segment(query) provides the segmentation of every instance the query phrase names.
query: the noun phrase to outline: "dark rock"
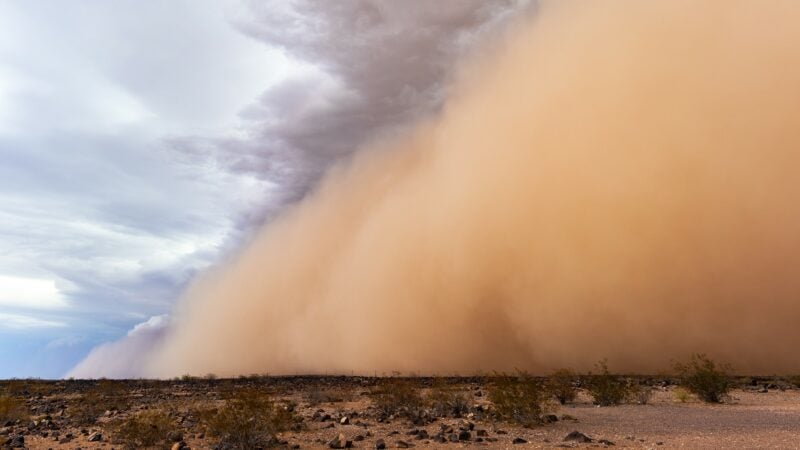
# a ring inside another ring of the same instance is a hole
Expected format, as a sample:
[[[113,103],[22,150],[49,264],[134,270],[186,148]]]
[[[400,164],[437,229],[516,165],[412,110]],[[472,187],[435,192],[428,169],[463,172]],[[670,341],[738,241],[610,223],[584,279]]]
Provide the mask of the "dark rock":
[[[458,442],[458,435],[454,433],[450,433],[448,436],[448,440],[451,442]]]
[[[25,446],[25,441],[23,436],[19,435],[11,439],[10,443],[8,445],[12,448],[21,448]]]
[[[413,444],[400,440],[401,441],[397,441],[396,446],[397,444],[397,448],[409,448],[414,446]]]
[[[354,442],[360,442],[365,440],[365,436],[361,435],[356,435],[353,439]]]
[[[499,429],[500,430],[495,430],[495,433],[499,435],[504,435],[508,434],[507,431]]]
[[[615,443],[609,440],[605,439],[600,439],[599,438],[598,443],[601,444],[608,446],[615,446]]]
[[[386,445],[384,440],[382,439],[378,439],[375,443],[375,449],[386,449]]]
[[[522,438],[518,437],[512,441],[512,444],[523,444],[528,442],[528,441]]]
[[[568,435],[564,437],[563,441],[568,442],[573,441],[571,442],[588,443],[592,442],[592,439],[584,434],[577,431],[572,431]]]
[[[542,418],[548,423],[554,423],[559,421],[559,417],[554,414],[549,414],[547,415],[546,415]]]
[[[167,435],[167,441],[170,442],[179,442],[183,440],[183,434],[179,431],[170,431]]]
[[[470,440],[472,436],[471,435],[470,431],[464,430],[459,433],[458,438],[459,441],[466,441]]]
[[[418,430],[420,431],[416,434],[416,438],[414,439],[420,440],[429,439],[429,435],[427,431],[423,429],[424,430]]]
[[[484,429],[480,429],[476,430],[476,435],[479,437],[486,437],[488,436],[488,432]]]

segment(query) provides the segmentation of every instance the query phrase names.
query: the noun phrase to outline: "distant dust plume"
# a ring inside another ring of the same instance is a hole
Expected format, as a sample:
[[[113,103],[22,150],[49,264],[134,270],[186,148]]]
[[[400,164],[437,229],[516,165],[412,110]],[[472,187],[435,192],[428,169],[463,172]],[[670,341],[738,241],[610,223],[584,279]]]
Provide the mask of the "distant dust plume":
[[[561,1],[543,1],[535,16],[518,25],[507,37],[466,64],[440,116],[406,136],[370,145],[347,164],[333,169],[313,193],[269,224],[234,262],[199,279],[180,302],[167,335],[146,366],[145,375],[273,373],[471,372],[519,367],[541,372],[560,367],[586,369],[605,356],[614,370],[655,372],[697,350],[730,362],[742,373],[800,371],[797,344],[800,340],[800,36],[800,3],[793,1]]]

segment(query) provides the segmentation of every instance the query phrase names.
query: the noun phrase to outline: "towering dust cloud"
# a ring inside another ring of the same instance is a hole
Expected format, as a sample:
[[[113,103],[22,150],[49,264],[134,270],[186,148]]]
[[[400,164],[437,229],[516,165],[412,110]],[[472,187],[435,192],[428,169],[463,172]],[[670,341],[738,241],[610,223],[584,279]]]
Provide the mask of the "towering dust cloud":
[[[232,264],[198,279],[178,306],[171,331],[148,363],[147,375],[271,373],[416,371],[423,374],[519,368],[541,371],[564,366],[586,369],[605,356],[615,370],[656,371],[696,350],[732,362],[739,371],[757,373],[800,370],[796,344],[800,339],[800,200],[800,3],[789,1],[586,1],[544,1],[536,14],[493,49],[466,65],[439,119],[420,125],[412,135],[366,147],[347,165],[332,169],[314,193],[269,224]]]

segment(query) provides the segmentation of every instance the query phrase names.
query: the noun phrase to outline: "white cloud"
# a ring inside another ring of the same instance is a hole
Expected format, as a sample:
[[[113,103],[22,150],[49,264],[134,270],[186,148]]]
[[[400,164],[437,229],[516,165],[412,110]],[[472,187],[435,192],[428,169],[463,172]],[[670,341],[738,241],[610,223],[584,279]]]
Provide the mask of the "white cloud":
[[[11,307],[17,307],[33,309],[57,309],[66,307],[67,303],[58,288],[55,280],[28,278],[12,276],[0,275],[0,306]]]

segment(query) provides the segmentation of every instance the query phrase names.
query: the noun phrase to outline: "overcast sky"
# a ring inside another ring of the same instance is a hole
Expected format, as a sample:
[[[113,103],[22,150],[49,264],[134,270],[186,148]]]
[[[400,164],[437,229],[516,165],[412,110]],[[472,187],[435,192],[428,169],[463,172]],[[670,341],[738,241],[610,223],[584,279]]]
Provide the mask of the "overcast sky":
[[[95,346],[162,321],[194,273],[237,251],[252,229],[280,212],[281,207],[302,197],[331,163],[354,152],[365,139],[436,111],[457,58],[529,3],[523,0],[458,0],[397,2],[390,0],[282,0],[249,2],[245,0],[100,1],[0,0],[0,377],[61,377]]]

